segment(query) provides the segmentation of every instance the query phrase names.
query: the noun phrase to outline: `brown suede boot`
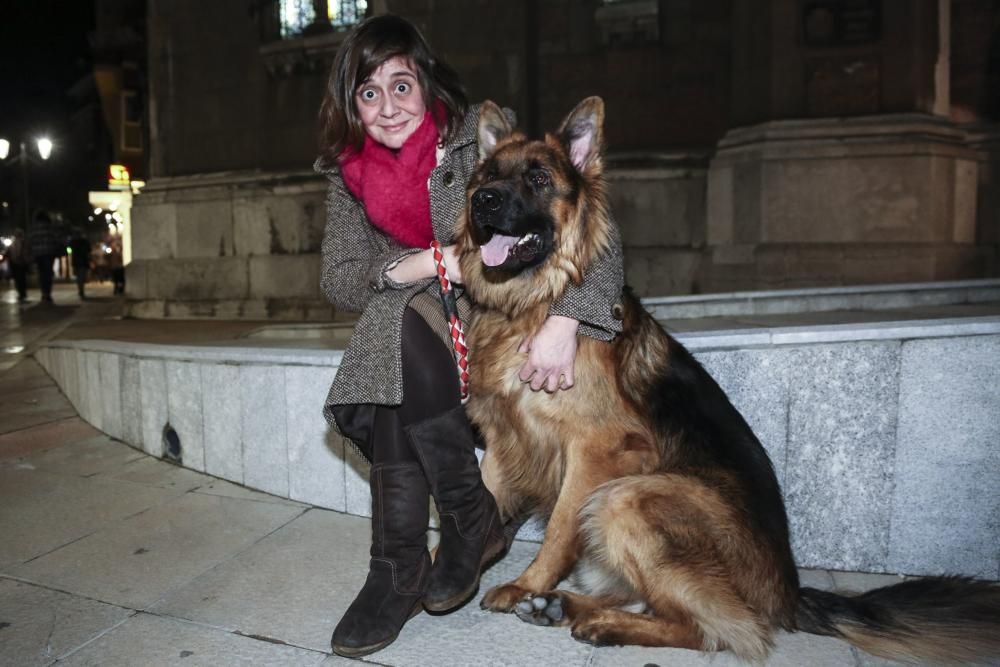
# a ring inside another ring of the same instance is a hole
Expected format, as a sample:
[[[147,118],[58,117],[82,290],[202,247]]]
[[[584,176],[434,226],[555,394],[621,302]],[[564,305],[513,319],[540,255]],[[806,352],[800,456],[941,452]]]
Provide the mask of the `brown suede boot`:
[[[404,428],[423,467],[441,518],[441,539],[423,603],[429,611],[448,611],[461,605],[475,593],[483,567],[505,551],[506,544],[496,502],[483,483],[474,450],[475,445],[471,425],[461,405],[438,416]]]
[[[429,517],[429,492],[424,472],[416,462],[405,463],[377,464],[371,468],[372,514],[372,539],[370,571],[363,587],[334,630],[331,642],[334,652],[345,657],[359,657],[378,651],[392,643],[405,623],[421,610],[421,602],[429,580],[431,561],[427,550],[426,533]]]

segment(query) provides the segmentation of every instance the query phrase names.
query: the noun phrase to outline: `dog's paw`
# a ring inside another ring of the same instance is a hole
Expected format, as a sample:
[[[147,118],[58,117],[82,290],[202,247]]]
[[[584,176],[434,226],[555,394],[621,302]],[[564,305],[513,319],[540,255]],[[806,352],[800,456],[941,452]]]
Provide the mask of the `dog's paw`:
[[[484,595],[480,605],[482,609],[491,611],[508,613],[514,611],[517,604],[525,598],[530,592],[523,588],[514,584],[502,584],[491,589]]]
[[[562,597],[558,592],[550,592],[546,593],[529,593],[517,604],[514,610],[518,618],[525,622],[540,626],[563,625],[567,624],[568,620]]]
[[[620,637],[620,628],[617,623],[603,617],[601,612],[581,614],[571,626],[571,636],[576,640],[596,646],[620,645],[623,643]]]

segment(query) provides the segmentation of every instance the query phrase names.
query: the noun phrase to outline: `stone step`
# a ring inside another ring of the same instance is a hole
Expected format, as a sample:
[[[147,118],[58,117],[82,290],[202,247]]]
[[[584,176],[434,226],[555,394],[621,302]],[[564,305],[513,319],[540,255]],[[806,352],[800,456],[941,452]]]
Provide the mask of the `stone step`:
[[[953,319],[711,331],[678,335],[715,377],[767,448],[785,493],[796,556],[802,567],[912,574],[956,573],[998,579],[1000,530],[994,518],[1000,506],[1000,363],[1000,316]],[[52,341],[35,355],[85,420],[108,434],[160,458],[173,454],[187,467],[286,498],[362,516],[371,514],[366,465],[325,425],[321,406],[343,355],[341,351],[232,345],[160,345],[102,340]],[[526,526],[521,538],[540,539],[540,526]]]

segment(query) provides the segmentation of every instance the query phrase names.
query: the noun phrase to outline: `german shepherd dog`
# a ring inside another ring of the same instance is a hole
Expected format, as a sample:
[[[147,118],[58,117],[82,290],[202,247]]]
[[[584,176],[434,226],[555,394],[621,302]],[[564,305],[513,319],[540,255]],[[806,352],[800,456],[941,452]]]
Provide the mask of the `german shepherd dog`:
[[[956,576],[914,580],[851,597],[800,587],[790,545],[786,513],[771,462],[757,438],[717,384],[687,350],[663,330],[627,289],[616,309],[624,330],[610,344],[579,335],[574,388],[553,393],[531,391],[517,376],[525,358],[518,345],[536,331],[570,283],[580,284],[589,266],[607,247],[614,231],[608,214],[601,150],[605,107],[599,98],[587,98],[568,115],[557,132],[533,141],[513,129],[497,105],[486,103],[479,122],[480,162],[470,184],[457,242],[465,285],[479,309],[468,333],[473,362],[468,413],[484,437],[486,452],[481,471],[506,521],[532,511],[549,519],[538,556],[519,577],[484,594],[482,608],[515,614],[531,624],[569,626],[574,637],[590,643],[681,647],[706,651],[729,650],[743,660],[761,662],[770,654],[776,629],[838,636],[870,653],[900,660],[970,662],[1000,657],[1000,585]],[[587,595],[552,589],[575,568]]]

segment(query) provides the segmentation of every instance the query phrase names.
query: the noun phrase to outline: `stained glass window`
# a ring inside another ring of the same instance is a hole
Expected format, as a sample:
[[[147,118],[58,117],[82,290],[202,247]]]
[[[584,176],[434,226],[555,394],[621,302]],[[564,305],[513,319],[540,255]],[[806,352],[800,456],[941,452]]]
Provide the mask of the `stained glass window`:
[[[322,12],[325,4],[326,19],[333,28],[347,28],[359,22],[364,18],[368,4],[366,0],[328,0],[324,1],[308,0],[279,0],[278,7],[280,26],[280,33],[282,38],[294,37],[301,34],[310,26],[316,24],[317,12]]]

